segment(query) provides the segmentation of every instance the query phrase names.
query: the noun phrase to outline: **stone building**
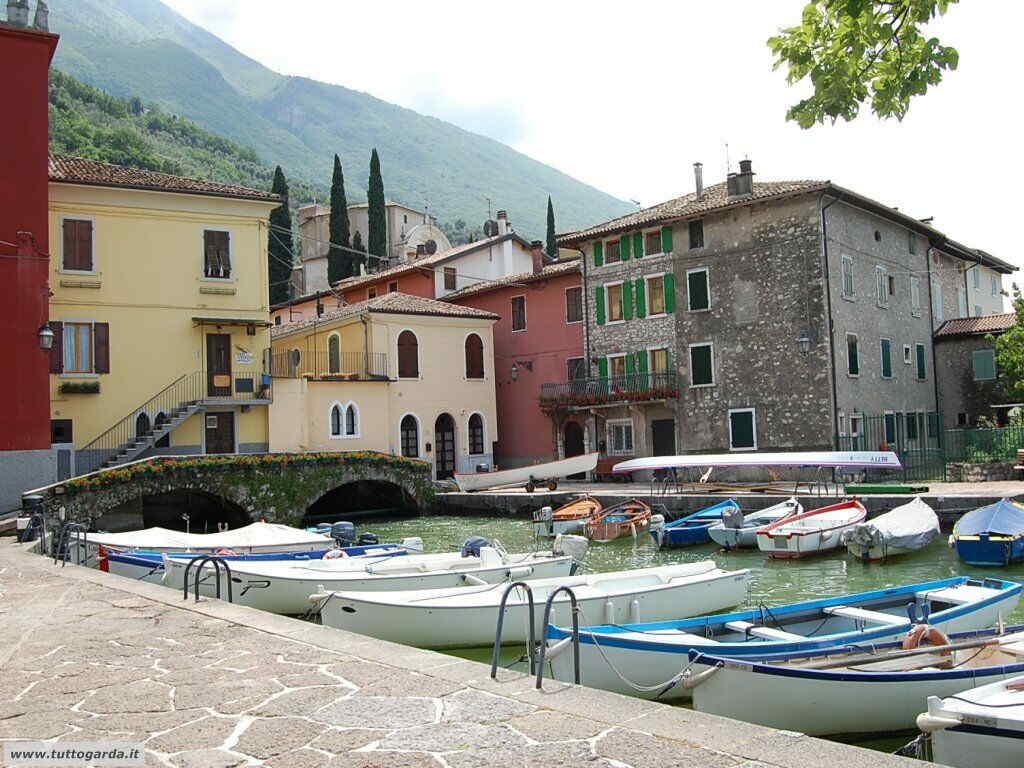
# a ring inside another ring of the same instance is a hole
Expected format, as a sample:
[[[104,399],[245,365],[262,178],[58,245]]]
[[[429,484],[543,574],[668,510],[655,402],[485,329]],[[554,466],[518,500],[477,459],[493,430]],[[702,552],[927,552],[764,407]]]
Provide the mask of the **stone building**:
[[[560,238],[560,243],[584,251],[584,287],[587,309],[585,352],[590,364],[583,399],[566,398],[562,408],[585,412],[590,436],[605,454],[617,456],[756,450],[830,449],[838,444],[875,449],[874,442],[907,448],[922,444],[939,426],[926,417],[938,409],[932,337],[934,306],[944,306],[936,260],[949,260],[956,276],[978,265],[1004,275],[1015,268],[985,253],[959,245],[928,224],[828,181],[755,182],[751,161],[745,159],[726,182],[703,188],[698,163],[696,192]],[[880,424],[880,437],[865,437],[865,420]]]
[[[992,408],[1008,402],[995,359],[995,346],[992,339],[1012,327],[1016,321],[1016,312],[949,320],[935,332],[935,352],[937,367],[939,396],[947,427],[977,427],[980,418],[984,417],[994,423],[1001,423],[1006,415],[1006,408]]]

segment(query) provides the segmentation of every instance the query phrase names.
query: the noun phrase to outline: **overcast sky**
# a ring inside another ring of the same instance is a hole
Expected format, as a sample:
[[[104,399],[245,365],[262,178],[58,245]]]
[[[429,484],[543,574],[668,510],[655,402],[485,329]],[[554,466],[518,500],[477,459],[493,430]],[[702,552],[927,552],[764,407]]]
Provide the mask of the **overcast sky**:
[[[184,15],[276,71],[344,85],[485,134],[618,197],[649,205],[693,190],[692,162],[704,162],[706,184],[724,179],[727,143],[732,163],[749,156],[760,179],[826,178],[919,217],[935,216],[935,226],[962,241],[1024,267],[1016,230],[1022,166],[1019,84],[1009,68],[1010,52],[1019,50],[1024,2],[965,0],[931,29],[961,52],[960,68],[913,105],[905,122],[880,122],[866,110],[858,121],[804,131],[784,120],[786,109],[807,91],[786,86],[783,72],[774,72],[765,40],[781,26],[798,22],[803,0],[609,3],[602,0],[520,0],[515,3],[291,0],[163,0]]]

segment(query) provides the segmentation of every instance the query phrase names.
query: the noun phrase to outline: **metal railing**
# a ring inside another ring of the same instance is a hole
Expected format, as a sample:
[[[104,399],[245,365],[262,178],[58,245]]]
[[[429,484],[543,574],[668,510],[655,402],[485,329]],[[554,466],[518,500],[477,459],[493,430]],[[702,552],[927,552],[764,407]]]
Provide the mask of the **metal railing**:
[[[389,378],[389,363],[388,354],[383,352],[365,353],[360,351],[332,354],[328,351],[306,352],[298,349],[273,353],[270,358],[270,372],[273,377],[286,378],[304,378],[350,380],[381,380]]]
[[[637,402],[679,398],[678,376],[673,373],[632,373],[619,376],[582,379],[564,382],[545,383],[541,385],[540,400],[542,406],[585,406],[626,401]]]
[[[1017,449],[1024,449],[1024,426],[1010,426],[1001,428],[952,429],[946,430],[946,461],[977,463],[1002,462],[1016,460]]]
[[[272,401],[271,377],[266,374],[262,362],[242,365],[234,364],[230,373],[216,374],[209,371],[205,372],[205,390],[200,399],[214,401],[227,399],[244,401],[255,400]]]

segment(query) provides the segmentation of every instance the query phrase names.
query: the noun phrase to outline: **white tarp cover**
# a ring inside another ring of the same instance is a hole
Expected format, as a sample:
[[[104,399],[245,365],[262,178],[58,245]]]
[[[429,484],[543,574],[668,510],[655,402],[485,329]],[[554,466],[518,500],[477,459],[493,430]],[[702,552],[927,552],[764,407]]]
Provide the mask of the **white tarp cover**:
[[[224,548],[241,551],[268,550],[290,548],[328,548],[334,543],[330,537],[279,524],[256,522],[246,526],[217,533],[205,534],[188,533],[157,527],[122,533],[89,533],[86,538],[89,542],[130,549],[162,551],[186,551],[213,550]]]
[[[847,533],[846,540],[866,547],[881,546],[892,549],[914,550],[923,549],[940,533],[939,520],[935,512],[918,496],[913,500],[875,518],[859,524]]]
[[[703,467],[818,467],[900,469],[902,465],[896,454],[890,451],[818,451],[814,452],[740,453],[722,454],[698,454],[675,456],[648,457],[628,460],[614,465],[613,471],[617,473],[670,468]]]

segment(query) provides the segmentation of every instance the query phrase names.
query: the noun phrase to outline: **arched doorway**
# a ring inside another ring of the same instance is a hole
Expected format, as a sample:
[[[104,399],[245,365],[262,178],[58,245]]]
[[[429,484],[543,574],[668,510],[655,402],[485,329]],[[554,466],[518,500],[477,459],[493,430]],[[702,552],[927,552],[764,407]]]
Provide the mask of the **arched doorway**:
[[[144,412],[140,412],[137,416],[135,426],[135,437],[141,437],[150,432],[151,428],[149,416]]]
[[[453,417],[445,412],[437,417],[434,430],[435,434],[435,476],[437,480],[450,478],[455,474],[456,463],[455,423]]]
[[[584,452],[584,434],[582,425],[575,421],[569,421],[565,423],[564,432],[564,440],[563,445],[565,458],[582,455]],[[586,473],[578,473],[568,476],[567,479],[582,480],[586,478]]]

